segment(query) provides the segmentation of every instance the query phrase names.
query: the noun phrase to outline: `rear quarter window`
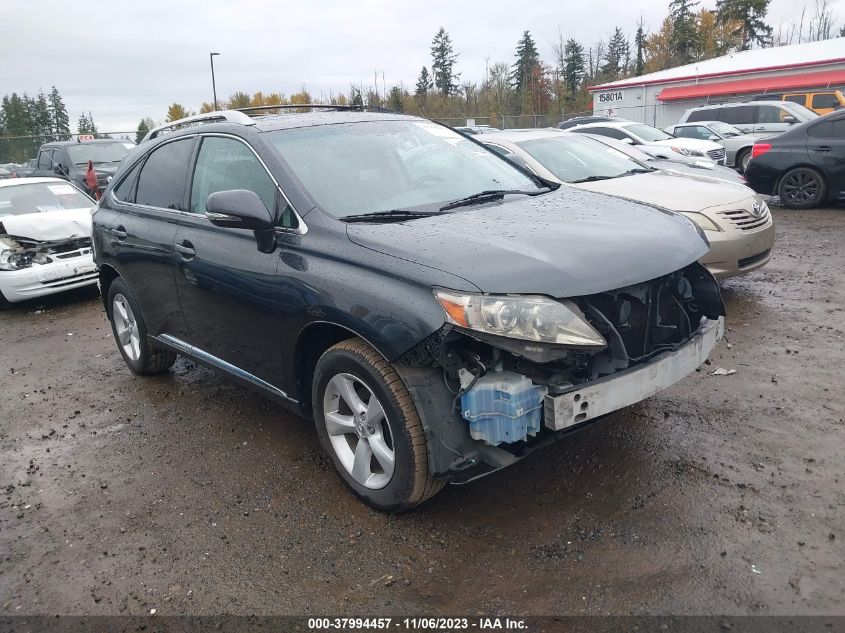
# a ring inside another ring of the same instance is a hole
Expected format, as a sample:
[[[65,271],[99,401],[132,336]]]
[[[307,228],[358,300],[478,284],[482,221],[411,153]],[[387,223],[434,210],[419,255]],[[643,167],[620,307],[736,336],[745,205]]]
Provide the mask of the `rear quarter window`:
[[[686,120],[688,122],[695,122],[709,120],[725,120],[720,117],[720,113],[724,110],[721,108],[708,108],[710,109],[695,110],[690,113]]]
[[[839,105],[838,99],[837,99],[835,94],[831,93],[821,94],[817,94],[813,95],[811,108],[822,109],[833,108]]]
[[[727,107],[722,109],[720,120],[733,125],[748,125],[756,123],[758,105],[743,105],[745,106]]]

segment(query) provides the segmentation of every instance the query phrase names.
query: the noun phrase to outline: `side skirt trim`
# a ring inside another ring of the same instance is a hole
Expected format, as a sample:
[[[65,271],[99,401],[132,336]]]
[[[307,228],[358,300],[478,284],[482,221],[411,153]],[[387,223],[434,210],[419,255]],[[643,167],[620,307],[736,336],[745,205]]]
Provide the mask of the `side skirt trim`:
[[[174,336],[167,334],[162,334],[158,336],[149,336],[152,340],[162,346],[189,357],[201,363],[220,370],[273,395],[295,404],[300,404],[297,400],[293,399],[280,389],[260,378],[236,366]]]

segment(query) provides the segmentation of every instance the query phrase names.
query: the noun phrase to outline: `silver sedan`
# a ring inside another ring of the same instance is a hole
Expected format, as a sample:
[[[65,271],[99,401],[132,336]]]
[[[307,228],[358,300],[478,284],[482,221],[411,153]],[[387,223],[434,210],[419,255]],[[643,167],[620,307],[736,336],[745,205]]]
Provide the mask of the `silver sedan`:
[[[697,121],[690,123],[682,123],[667,127],[664,131],[680,138],[689,138],[713,141],[723,146],[726,151],[726,165],[735,168],[744,173],[751,156],[751,152],[754,142],[772,134],[762,133],[757,134],[745,133],[732,125],[718,121]]]

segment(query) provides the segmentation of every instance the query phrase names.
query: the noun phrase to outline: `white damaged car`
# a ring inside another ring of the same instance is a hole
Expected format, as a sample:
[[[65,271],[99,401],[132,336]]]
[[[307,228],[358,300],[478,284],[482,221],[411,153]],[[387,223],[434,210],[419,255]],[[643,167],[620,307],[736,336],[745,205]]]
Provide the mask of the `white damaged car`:
[[[57,178],[27,178],[0,181],[0,309],[10,304],[97,283],[97,271],[93,259],[91,237],[91,214],[94,201],[68,182]]]

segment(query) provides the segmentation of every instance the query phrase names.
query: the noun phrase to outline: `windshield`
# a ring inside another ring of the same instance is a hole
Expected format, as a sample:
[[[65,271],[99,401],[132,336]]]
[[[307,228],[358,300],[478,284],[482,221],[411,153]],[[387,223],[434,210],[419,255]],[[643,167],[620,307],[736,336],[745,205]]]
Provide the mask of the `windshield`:
[[[415,209],[437,210],[446,203],[487,190],[522,190],[533,193],[544,190],[536,181],[493,153],[450,129],[425,120],[396,120],[347,123],[266,132],[269,140],[277,149],[314,200],[328,213],[337,218],[392,210]]]
[[[71,161],[76,165],[86,165],[90,159],[94,164],[111,163],[119,163],[130,149],[125,142],[116,141],[112,143],[86,143],[66,146]]]
[[[642,171],[652,171],[650,168],[617,150],[591,138],[562,136],[522,141],[517,144],[561,180],[570,183],[592,179],[605,179],[621,177]]]
[[[624,127],[624,130],[632,134],[647,143],[672,139],[675,137],[656,128],[643,124],[635,124]]]
[[[787,101],[782,101],[781,105],[796,116],[800,121],[804,122],[812,120],[819,117],[817,113],[800,104]]]
[[[0,188],[0,217],[7,215],[15,215],[71,209],[82,209],[94,206],[94,202],[71,185],[66,183],[58,182],[19,184]]]

